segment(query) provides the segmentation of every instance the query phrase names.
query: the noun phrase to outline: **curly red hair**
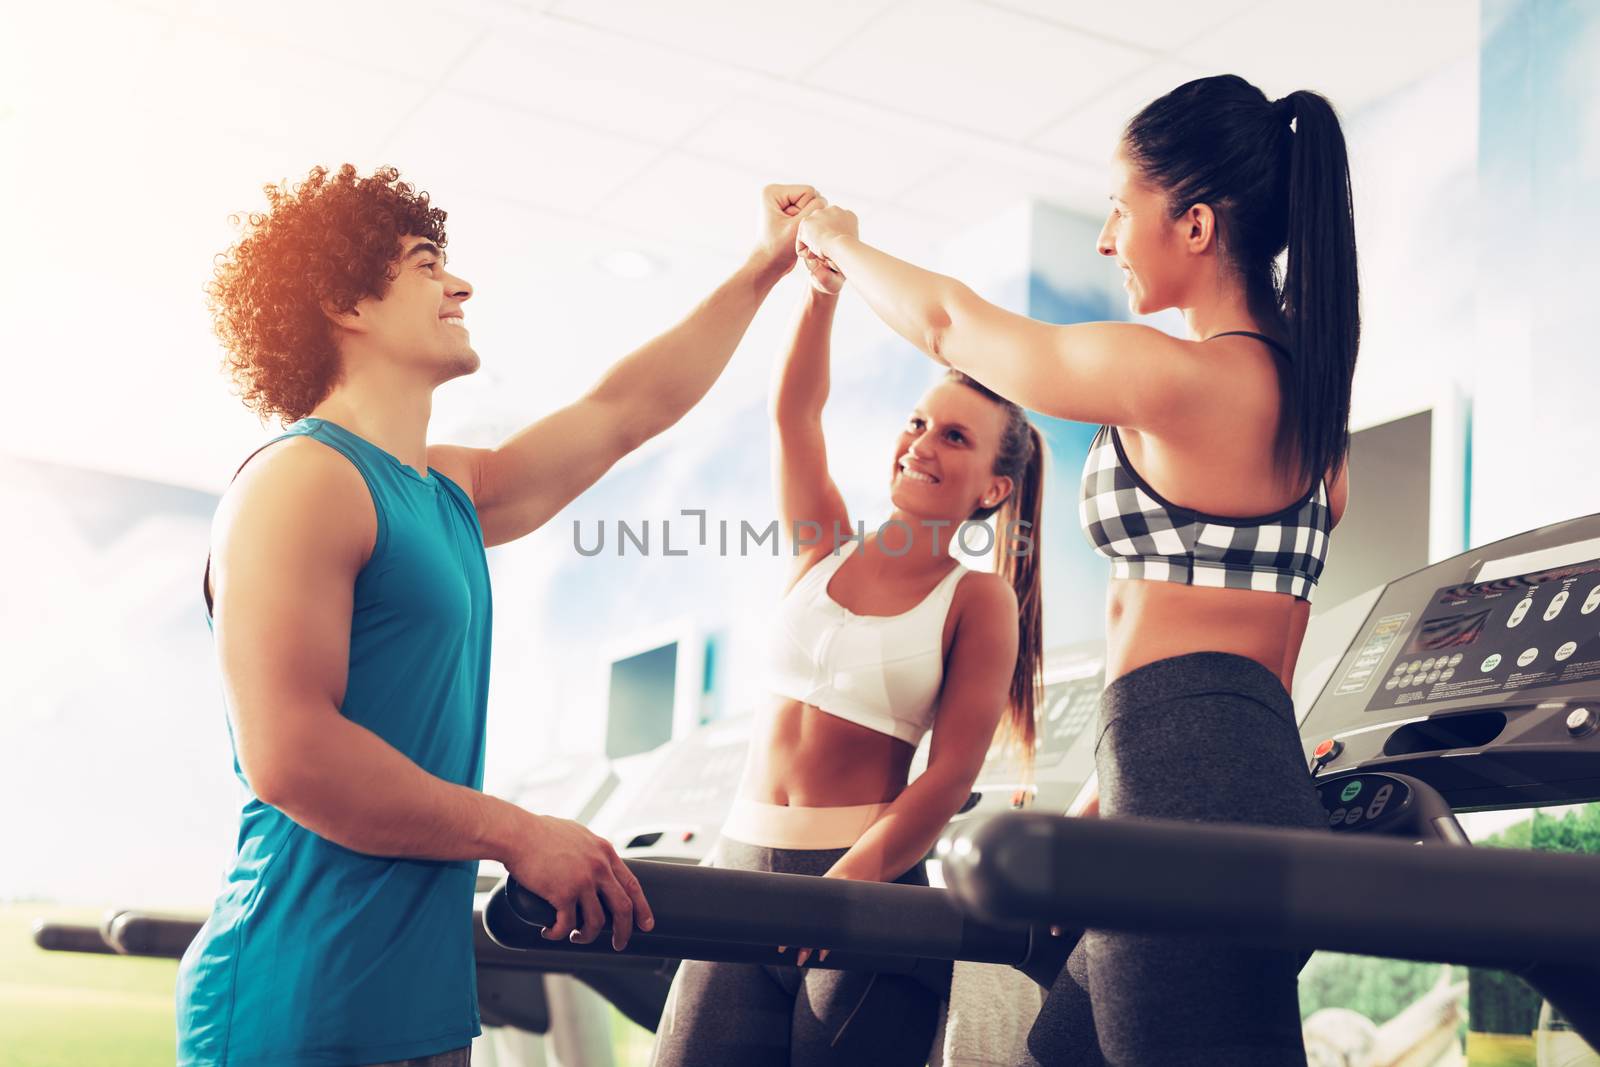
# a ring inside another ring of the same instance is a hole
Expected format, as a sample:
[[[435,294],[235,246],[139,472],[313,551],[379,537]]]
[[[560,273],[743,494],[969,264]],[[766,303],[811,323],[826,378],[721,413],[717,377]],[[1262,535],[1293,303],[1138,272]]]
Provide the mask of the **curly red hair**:
[[[382,298],[393,278],[402,236],[417,234],[444,248],[446,212],[430,205],[429,195],[400,180],[398,169],[384,166],[365,179],[348,163],[333,174],[319,165],[300,183],[264,187],[269,211],[229,218],[244,230],[241,239],[220,256],[206,291],[216,333],[226,352],[224,366],[244,403],[264,419],[274,415],[286,423],[305,417],[329,394],[339,377],[339,358],[332,325],[324,309],[348,312],[364,297]]]

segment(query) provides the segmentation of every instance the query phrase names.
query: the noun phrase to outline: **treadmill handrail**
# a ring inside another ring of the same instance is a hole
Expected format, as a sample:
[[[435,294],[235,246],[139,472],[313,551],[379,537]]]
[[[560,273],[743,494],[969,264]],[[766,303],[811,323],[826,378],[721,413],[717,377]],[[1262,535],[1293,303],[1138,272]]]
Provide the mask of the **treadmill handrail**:
[[[42,950],[115,955],[118,951],[104,939],[102,928],[96,925],[39,920],[35,922],[33,929],[34,942]]]
[[[651,935],[680,941],[769,946],[803,945],[842,950],[858,955],[955,959],[1014,964],[1024,961],[1030,952],[1030,930],[1019,924],[992,924],[967,916],[947,891],[933,887],[715,868],[646,860],[624,860],[639,881],[657,922]],[[551,904],[508,877],[485,908],[486,917],[496,917],[493,898],[504,898],[516,919],[531,927],[546,927],[555,920]]]
[[[34,939],[43,948],[56,951],[97,952],[138,957],[181,959],[204,924],[205,919],[122,910],[112,913],[101,927],[82,927],[39,922]],[[548,945],[549,951],[505,946],[490,938],[482,913],[475,911],[470,916],[476,965],[481,968],[549,971],[561,973],[596,970],[650,971],[655,965],[648,960],[631,957],[613,959],[599,954],[588,956],[560,952],[564,945]]]
[[[1536,962],[1594,967],[1600,956],[1600,926],[1592,907],[1600,886],[1600,857],[1503,849],[1423,847],[1392,839],[1361,838],[1322,831],[1229,826],[1147,819],[1079,819],[1035,813],[1006,813],[956,830],[939,846],[946,881],[961,904],[980,917],[1064,923],[1096,928],[1200,934],[1263,945],[1514,967]],[[1510,900],[1536,901],[1537,906],[1520,910],[1506,907]]]

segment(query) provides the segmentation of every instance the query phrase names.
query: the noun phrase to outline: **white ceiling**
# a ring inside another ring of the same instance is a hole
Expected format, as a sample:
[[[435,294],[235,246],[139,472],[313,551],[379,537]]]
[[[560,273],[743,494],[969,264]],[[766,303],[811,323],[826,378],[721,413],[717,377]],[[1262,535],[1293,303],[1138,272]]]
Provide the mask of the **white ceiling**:
[[[679,315],[727,269],[750,238],[755,190],[765,181],[807,181],[860,212],[865,232],[905,255],[928,255],[944,234],[1029,195],[1098,215],[1104,200],[1101,171],[1121,123],[1152,97],[1193,76],[1234,70],[1275,96],[1296,88],[1322,89],[1347,115],[1477,48],[1478,10],[1475,0],[1129,0],[1115,5],[1087,0],[817,0],[801,6],[744,0],[412,3],[407,0],[277,0],[269,7],[211,0],[32,4],[0,0],[0,185],[16,254],[0,266],[1,350],[13,388],[0,398],[0,448],[216,488],[259,428],[222,394],[199,291],[210,256],[228,243],[227,212],[259,207],[261,183],[302,175],[312,162],[396,163],[451,212],[452,262],[478,285],[474,334],[491,373],[440,396],[449,424],[482,435],[571,397],[608,362]],[[643,250],[664,268],[654,279],[624,283],[594,265],[617,249]],[[730,401],[765,379],[760,366],[718,389]]]

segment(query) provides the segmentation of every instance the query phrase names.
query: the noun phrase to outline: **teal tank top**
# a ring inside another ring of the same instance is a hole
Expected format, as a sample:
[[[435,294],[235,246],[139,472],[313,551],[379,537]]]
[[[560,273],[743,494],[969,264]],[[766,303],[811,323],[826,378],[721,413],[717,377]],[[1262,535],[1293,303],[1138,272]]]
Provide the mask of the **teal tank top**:
[[[359,854],[318,836],[251,795],[242,807],[237,849],[214,909],[180,965],[177,995],[179,1065],[338,1067],[425,1056],[465,1046],[480,1032],[471,920],[478,862],[442,862]],[[275,440],[302,434],[342,453],[364,477],[378,517],[375,545],[354,586],[348,683],[340,713],[377,734],[426,771],[446,781],[482,789],[490,660],[491,593],[483,540],[474,506],[459,486],[430,468],[425,477],[374,445],[331,422],[307,417]],[[234,771],[244,781],[235,750]]]

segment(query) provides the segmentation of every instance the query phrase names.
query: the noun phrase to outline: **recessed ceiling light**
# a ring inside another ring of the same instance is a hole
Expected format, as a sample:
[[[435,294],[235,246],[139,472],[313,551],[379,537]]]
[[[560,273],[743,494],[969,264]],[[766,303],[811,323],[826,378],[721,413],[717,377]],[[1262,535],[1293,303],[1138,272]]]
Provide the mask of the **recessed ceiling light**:
[[[640,280],[659,274],[663,268],[663,264],[653,257],[637,249],[617,249],[601,256],[597,261],[598,265],[613,276],[627,280]]]

